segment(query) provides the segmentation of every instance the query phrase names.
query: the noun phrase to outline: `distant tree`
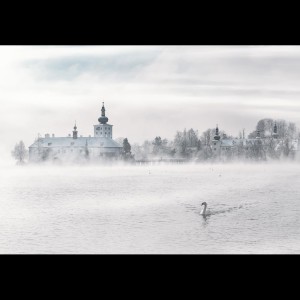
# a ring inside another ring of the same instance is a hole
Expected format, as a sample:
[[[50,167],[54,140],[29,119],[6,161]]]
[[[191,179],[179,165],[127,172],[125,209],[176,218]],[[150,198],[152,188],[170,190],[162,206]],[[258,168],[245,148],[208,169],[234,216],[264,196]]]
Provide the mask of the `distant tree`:
[[[28,155],[28,152],[23,141],[21,141],[15,145],[14,149],[11,153],[13,157],[17,160],[17,164],[23,164]]]
[[[188,144],[187,139],[187,133],[185,128],[183,132],[177,131],[174,140],[174,145],[176,150],[176,154],[177,152],[179,156],[181,156],[185,157],[187,154],[187,148]]]
[[[136,143],[134,143],[131,148],[131,151],[135,158],[136,159],[142,159],[144,158],[142,150],[142,147],[140,146]]]
[[[176,152],[175,148],[173,148],[170,152],[170,156],[173,157],[175,156]]]
[[[198,136],[198,132],[192,129],[192,128],[187,131],[188,147],[197,147],[198,145],[198,140],[199,142]]]
[[[246,157],[252,160],[266,160],[266,151],[265,151],[263,143],[261,139],[256,139],[258,140],[251,141],[248,143],[246,153]]]
[[[162,148],[162,140],[160,136],[157,136],[152,143],[153,145],[153,154],[157,155],[161,150]]]
[[[131,147],[130,143],[129,143],[127,138],[126,137],[123,141],[123,151],[125,155],[131,154]]]
[[[271,137],[274,129],[275,121],[275,120],[269,118],[265,118],[258,121],[255,131],[251,132],[248,136],[248,138],[256,138],[257,134],[257,130],[259,130],[261,139],[262,138],[266,138]],[[278,119],[280,120],[276,120],[278,137],[279,139],[283,139],[287,138],[290,140],[297,137],[297,129],[295,123],[284,121],[286,120]]]
[[[122,152],[124,160],[129,161],[135,160],[134,159],[134,155],[131,154],[131,146],[127,138],[126,137],[123,141],[123,152]]]
[[[151,142],[147,140],[145,140],[141,148],[142,149],[142,153],[143,159],[147,159],[150,154],[151,153],[152,153],[153,146]]]

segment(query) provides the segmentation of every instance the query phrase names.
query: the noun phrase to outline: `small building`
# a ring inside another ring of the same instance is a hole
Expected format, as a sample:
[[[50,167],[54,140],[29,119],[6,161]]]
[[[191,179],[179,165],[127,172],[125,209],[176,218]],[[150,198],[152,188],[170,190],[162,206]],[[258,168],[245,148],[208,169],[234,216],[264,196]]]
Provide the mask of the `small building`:
[[[117,142],[113,140],[113,134],[112,129],[113,125],[108,124],[108,119],[105,114],[104,102],[101,109],[101,115],[98,119],[98,124],[94,125],[94,136],[84,137],[78,135],[76,121],[74,126],[73,134],[66,137],[55,137],[54,135],[46,134],[44,138],[38,137],[35,141],[29,148],[29,162],[54,161],[82,161],[91,160],[114,159],[118,159],[123,148]]]
[[[216,126],[215,135],[211,143],[211,147],[213,155],[216,158],[224,159],[225,158],[229,158],[234,155],[245,155],[245,157],[249,157],[254,156],[262,159],[266,158],[266,154],[268,150],[273,149],[274,155],[283,148],[284,141],[279,138],[277,130],[277,125],[275,121],[272,135],[266,138],[262,138],[259,130],[257,130],[255,138],[228,138],[225,136],[221,137],[219,134],[219,130],[218,125]],[[294,155],[299,156],[300,147],[299,143],[299,139],[294,139],[289,143],[288,147],[293,154]]]

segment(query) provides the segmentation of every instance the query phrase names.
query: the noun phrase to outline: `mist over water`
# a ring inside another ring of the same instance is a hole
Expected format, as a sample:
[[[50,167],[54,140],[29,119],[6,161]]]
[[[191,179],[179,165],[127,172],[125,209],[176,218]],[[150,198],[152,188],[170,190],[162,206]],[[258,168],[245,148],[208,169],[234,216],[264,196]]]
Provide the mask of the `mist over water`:
[[[300,197],[299,164],[280,163],[241,164],[202,164],[111,166],[19,166],[2,165],[0,173],[0,253],[300,253]],[[200,217],[201,205],[204,201],[208,203],[208,216]]]

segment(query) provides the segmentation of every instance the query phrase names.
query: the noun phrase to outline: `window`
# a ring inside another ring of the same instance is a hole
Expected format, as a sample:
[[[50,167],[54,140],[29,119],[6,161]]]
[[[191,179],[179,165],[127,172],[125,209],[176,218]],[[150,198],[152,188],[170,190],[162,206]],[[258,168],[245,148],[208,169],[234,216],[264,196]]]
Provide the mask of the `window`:
[[[53,143],[48,143],[48,147],[49,146]]]
[[[216,145],[216,142],[214,142],[214,145]]]

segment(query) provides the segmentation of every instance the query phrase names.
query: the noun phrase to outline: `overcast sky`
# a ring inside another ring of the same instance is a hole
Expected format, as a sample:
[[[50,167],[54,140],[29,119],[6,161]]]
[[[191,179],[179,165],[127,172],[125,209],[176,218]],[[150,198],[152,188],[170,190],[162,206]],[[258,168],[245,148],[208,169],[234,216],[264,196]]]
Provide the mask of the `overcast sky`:
[[[113,127],[114,138],[127,137],[131,143],[141,143],[146,139],[153,139],[158,135],[172,140],[177,130],[193,128],[201,132],[218,124],[221,130],[225,130],[229,134],[236,135],[245,127],[246,134],[253,130],[258,120],[262,118],[281,118],[295,123],[300,128],[300,47],[296,46],[54,46],[0,46],[0,98],[1,102],[0,131],[2,157],[9,157],[11,149],[21,138],[28,147],[39,134],[53,133],[57,136],[67,136],[71,131],[76,119],[79,135],[93,135],[93,127],[101,113],[101,103],[105,102],[107,116]]]

